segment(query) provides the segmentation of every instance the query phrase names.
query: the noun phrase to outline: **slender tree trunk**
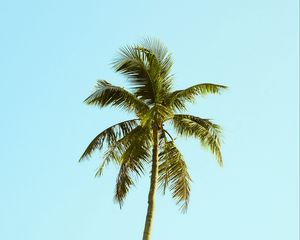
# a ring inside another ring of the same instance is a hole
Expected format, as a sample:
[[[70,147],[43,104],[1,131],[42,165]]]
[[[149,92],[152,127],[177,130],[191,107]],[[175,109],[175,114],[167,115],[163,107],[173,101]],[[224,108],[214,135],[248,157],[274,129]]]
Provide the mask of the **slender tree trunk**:
[[[154,127],[153,132],[153,140],[152,161],[152,165],[151,176],[150,189],[148,197],[148,208],[147,213],[144,230],[143,236],[143,240],[150,240],[151,228],[152,228],[153,216],[155,204],[155,197],[157,181],[158,171],[158,131],[157,127]]]

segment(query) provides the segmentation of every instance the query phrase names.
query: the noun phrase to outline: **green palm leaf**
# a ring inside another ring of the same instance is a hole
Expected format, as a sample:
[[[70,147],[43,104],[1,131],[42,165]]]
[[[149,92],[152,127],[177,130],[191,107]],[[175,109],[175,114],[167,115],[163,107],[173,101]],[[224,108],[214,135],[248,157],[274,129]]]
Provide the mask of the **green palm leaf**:
[[[80,161],[87,157],[90,157],[92,154],[96,149],[101,150],[105,141],[109,145],[115,142],[122,137],[125,136],[133,130],[138,124],[138,119],[131,119],[133,120],[128,120],[114,125],[106,129],[96,136],[88,146],[80,158],[79,162]]]
[[[121,155],[119,161],[121,165],[117,180],[115,195],[115,200],[119,203],[121,207],[130,187],[134,184],[133,176],[138,177],[144,174],[144,167],[145,163],[149,163],[149,159],[151,154],[151,132],[149,128],[139,126],[133,131],[135,131],[125,142],[121,148]]]
[[[171,90],[172,84],[172,78],[171,69],[173,65],[173,61],[171,55],[168,51],[167,47],[158,40],[159,39],[146,38],[142,43],[140,47],[139,48],[140,51],[144,52],[147,57],[147,59],[149,64],[149,68],[152,72],[154,69],[156,76],[156,85],[160,85],[160,93],[161,97],[164,97],[165,93],[169,92]]]
[[[141,117],[141,124],[144,125],[149,125],[149,126],[153,124],[162,123],[168,119],[172,118],[173,116],[173,112],[168,108],[163,105],[159,104],[155,104],[149,111],[142,116]]]
[[[175,199],[177,204],[181,204],[180,208],[182,212],[186,212],[188,207],[189,200],[190,194],[190,188],[191,178],[188,172],[187,167],[182,155],[175,145],[173,141],[165,142],[164,150],[160,153],[159,160],[159,174],[158,181],[165,194],[167,186],[169,186],[172,193],[172,197]]]
[[[213,154],[215,155],[217,160],[222,167],[223,163],[221,149],[221,129],[218,125],[213,123],[209,120],[190,115],[179,114],[175,114],[172,120],[175,129],[179,134],[183,136],[194,137],[200,140],[203,146],[208,147]]]
[[[145,54],[139,50],[139,46],[127,46],[120,49],[119,57],[113,62],[113,66],[116,71],[121,73],[125,75],[128,79],[131,85],[136,96],[143,101],[148,104],[152,104],[155,100],[156,96],[155,95],[155,83],[151,75],[149,70],[148,72],[149,67],[147,63],[147,59]]]
[[[198,84],[182,90],[178,90],[171,93],[166,100],[166,105],[169,106],[174,109],[182,110],[186,110],[185,106],[186,102],[194,102],[196,96],[201,95],[203,96],[211,93],[214,94],[220,93],[222,89],[226,89],[228,87],[221,85],[206,83],[201,83],[203,84]]]
[[[172,76],[170,72],[173,63],[170,55],[165,47],[157,40],[147,39],[140,44],[133,46],[127,46],[121,49],[118,58],[113,63],[115,70],[127,76],[136,96],[147,104],[160,103],[171,89],[172,83]]]
[[[120,165],[122,164],[122,156],[124,159],[125,155],[124,154],[126,150],[130,148],[130,146],[135,146],[133,145],[137,144],[137,140],[141,136],[145,135],[146,138],[148,142],[148,147],[149,147],[151,139],[151,135],[150,137],[149,134],[144,134],[146,133],[145,129],[141,126],[140,125],[136,127],[131,131],[118,140],[110,144],[107,151],[105,152],[103,160],[99,166],[96,172],[95,176],[99,177],[100,176],[102,175],[104,167],[112,161]]]
[[[111,105],[123,108],[129,111],[134,111],[138,114],[145,112],[148,108],[149,107],[145,104],[135,96],[134,95],[123,88],[116,86],[113,85],[104,80],[99,80],[97,83],[95,91],[87,98],[83,101],[86,103],[90,105],[97,105],[101,107]]]

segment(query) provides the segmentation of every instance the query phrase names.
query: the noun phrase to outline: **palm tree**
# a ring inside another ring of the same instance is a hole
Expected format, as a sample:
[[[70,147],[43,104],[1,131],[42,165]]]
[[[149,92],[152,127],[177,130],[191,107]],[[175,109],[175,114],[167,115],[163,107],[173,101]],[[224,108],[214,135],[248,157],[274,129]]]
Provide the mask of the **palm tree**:
[[[113,63],[114,70],[126,76],[131,87],[130,91],[118,86],[113,85],[104,80],[99,80],[94,91],[84,102],[90,105],[95,105],[100,107],[111,106],[118,107],[135,114],[136,118],[118,123],[106,129],[96,136],[87,147],[80,160],[91,156],[96,149],[101,150],[105,145],[107,149],[95,176],[101,176],[105,166],[111,162],[117,164],[120,168],[117,178],[115,194],[114,198],[121,206],[131,186],[135,184],[135,179],[145,173],[145,166],[151,163],[150,186],[148,198],[148,207],[143,236],[143,240],[149,240],[153,218],[157,185],[162,188],[164,193],[168,187],[173,197],[180,206],[181,212],[186,212],[189,202],[191,177],[188,172],[187,166],[182,155],[176,146],[171,133],[167,131],[166,124],[173,126],[178,135],[197,138],[203,146],[207,147],[215,156],[221,166],[223,162],[220,147],[220,127],[208,119],[186,114],[179,114],[186,109],[186,103],[194,101],[197,95],[215,94],[226,88],[225,86],[207,83],[198,84],[182,90],[172,91],[173,76],[171,70],[173,64],[171,56],[166,47],[157,40],[153,39],[147,39],[140,44],[125,47],[120,49],[119,56]]]

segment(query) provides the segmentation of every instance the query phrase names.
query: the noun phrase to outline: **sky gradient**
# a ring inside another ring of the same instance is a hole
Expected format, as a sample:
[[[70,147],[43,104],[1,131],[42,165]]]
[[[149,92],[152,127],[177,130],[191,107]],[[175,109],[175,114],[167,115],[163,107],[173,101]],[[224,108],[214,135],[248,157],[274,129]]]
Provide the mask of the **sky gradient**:
[[[102,154],[98,153],[90,160],[78,164],[78,159],[92,138],[108,126],[131,117],[125,112],[111,108],[101,109],[84,105],[82,101],[89,95],[98,79],[105,79],[117,85],[126,85],[126,79],[112,71],[111,63],[120,47],[138,42],[147,37],[156,37],[166,44],[173,55],[174,62],[175,88],[182,88],[202,82],[209,82],[227,85],[229,89],[222,94],[198,98],[196,104],[189,106],[189,113],[212,119],[223,127],[224,142],[223,147],[224,168],[220,168],[214,158],[194,140],[178,139],[177,144],[184,154],[193,180],[188,214],[182,215],[169,194],[157,196],[152,239],[178,240],[182,239],[229,240],[299,240],[299,51],[299,6],[297,0],[207,1],[134,1],[71,1],[67,0],[37,1],[1,0],[0,5],[0,37],[1,120],[0,239],[11,240],[72,240],[117,239],[130,240],[141,239],[146,212],[149,179],[146,175],[130,192],[122,210],[112,201],[117,170],[113,165],[107,168],[102,179],[93,177]]]

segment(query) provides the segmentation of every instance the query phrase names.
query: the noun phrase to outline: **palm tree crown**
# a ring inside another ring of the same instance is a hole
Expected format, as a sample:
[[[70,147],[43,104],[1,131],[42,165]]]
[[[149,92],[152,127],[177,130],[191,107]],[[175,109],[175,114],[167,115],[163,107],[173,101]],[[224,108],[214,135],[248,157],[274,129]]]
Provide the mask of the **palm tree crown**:
[[[225,86],[207,83],[198,84],[175,92],[172,88],[173,77],[171,70],[173,63],[171,56],[166,47],[157,40],[147,39],[140,44],[121,48],[119,56],[113,63],[114,70],[125,75],[130,85],[130,91],[103,80],[99,80],[93,93],[86,99],[85,103],[102,107],[110,105],[124,109],[135,114],[136,118],[115,124],[98,134],[87,147],[80,160],[92,155],[96,149],[101,150],[105,144],[107,148],[104,157],[95,175],[101,176],[104,168],[108,163],[113,162],[120,167],[117,179],[115,194],[115,199],[121,206],[130,188],[134,184],[135,176],[140,176],[144,174],[146,164],[152,164],[151,184],[148,203],[154,196],[157,183],[163,190],[170,189],[173,197],[184,213],[187,209],[189,201],[191,179],[184,158],[176,146],[173,137],[165,128],[164,124],[169,123],[173,126],[176,133],[181,136],[193,137],[199,139],[202,145],[208,148],[215,156],[221,166],[223,162],[220,147],[220,136],[221,130],[219,126],[207,119],[179,113],[186,110],[186,104],[194,101],[196,96],[219,93]],[[152,212],[148,209],[148,215],[152,216]],[[146,238],[144,232],[144,240],[151,237]]]

